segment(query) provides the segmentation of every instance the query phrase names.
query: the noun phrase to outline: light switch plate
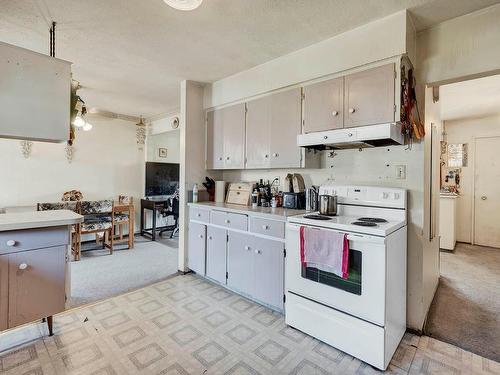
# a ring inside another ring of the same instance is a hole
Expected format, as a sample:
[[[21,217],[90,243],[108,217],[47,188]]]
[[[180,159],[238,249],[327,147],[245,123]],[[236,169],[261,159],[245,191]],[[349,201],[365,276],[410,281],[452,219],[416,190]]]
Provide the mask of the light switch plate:
[[[397,165],[395,166],[396,172],[396,179],[400,179],[401,180],[406,179],[406,165]]]

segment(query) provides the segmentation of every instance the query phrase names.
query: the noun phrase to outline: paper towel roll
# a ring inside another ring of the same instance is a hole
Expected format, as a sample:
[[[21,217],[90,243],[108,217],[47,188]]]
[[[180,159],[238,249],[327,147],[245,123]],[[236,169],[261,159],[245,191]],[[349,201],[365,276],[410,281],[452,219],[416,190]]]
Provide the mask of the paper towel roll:
[[[224,181],[216,181],[215,184],[215,202],[218,203],[223,203],[225,200],[226,186],[226,182]]]

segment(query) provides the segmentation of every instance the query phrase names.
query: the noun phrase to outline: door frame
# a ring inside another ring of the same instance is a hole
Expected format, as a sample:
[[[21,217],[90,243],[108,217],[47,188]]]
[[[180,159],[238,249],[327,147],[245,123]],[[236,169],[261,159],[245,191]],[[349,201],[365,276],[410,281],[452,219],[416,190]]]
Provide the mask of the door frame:
[[[475,245],[475,239],[476,217],[476,178],[477,148],[477,140],[480,139],[500,138],[500,134],[496,135],[480,136],[472,136],[472,143],[474,148],[472,153],[474,157],[474,160],[471,166],[472,178],[472,184],[471,205],[471,245]]]

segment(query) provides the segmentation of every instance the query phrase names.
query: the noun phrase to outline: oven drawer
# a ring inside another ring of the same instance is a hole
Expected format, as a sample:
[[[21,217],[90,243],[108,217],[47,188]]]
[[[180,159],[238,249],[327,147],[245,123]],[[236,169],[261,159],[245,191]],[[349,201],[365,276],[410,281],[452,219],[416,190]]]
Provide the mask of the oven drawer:
[[[190,220],[194,220],[206,223],[209,223],[210,212],[211,211],[207,209],[203,209],[192,207],[190,207],[189,215],[190,219]]]
[[[247,231],[248,223],[248,219],[247,215],[234,213],[229,213],[229,212],[213,210],[211,213],[211,223],[217,225],[232,229]]]
[[[286,324],[310,335],[338,349],[364,361],[380,369],[385,370],[393,354],[386,351],[385,332],[383,328],[349,315],[314,302],[291,293],[286,293],[286,309],[285,320]]]
[[[285,232],[285,223],[280,221],[256,217],[250,217],[249,230],[251,232],[279,238],[284,238]]]

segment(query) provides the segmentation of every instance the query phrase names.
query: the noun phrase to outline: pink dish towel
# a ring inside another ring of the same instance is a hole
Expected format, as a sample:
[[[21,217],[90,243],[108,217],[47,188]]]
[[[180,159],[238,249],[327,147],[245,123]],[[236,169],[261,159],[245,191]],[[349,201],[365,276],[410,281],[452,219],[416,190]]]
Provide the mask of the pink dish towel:
[[[349,259],[349,248],[347,234],[335,232],[330,230],[321,230],[302,226],[300,229],[300,248],[301,264],[307,267],[313,267],[326,272],[330,272],[345,279],[348,279]]]

